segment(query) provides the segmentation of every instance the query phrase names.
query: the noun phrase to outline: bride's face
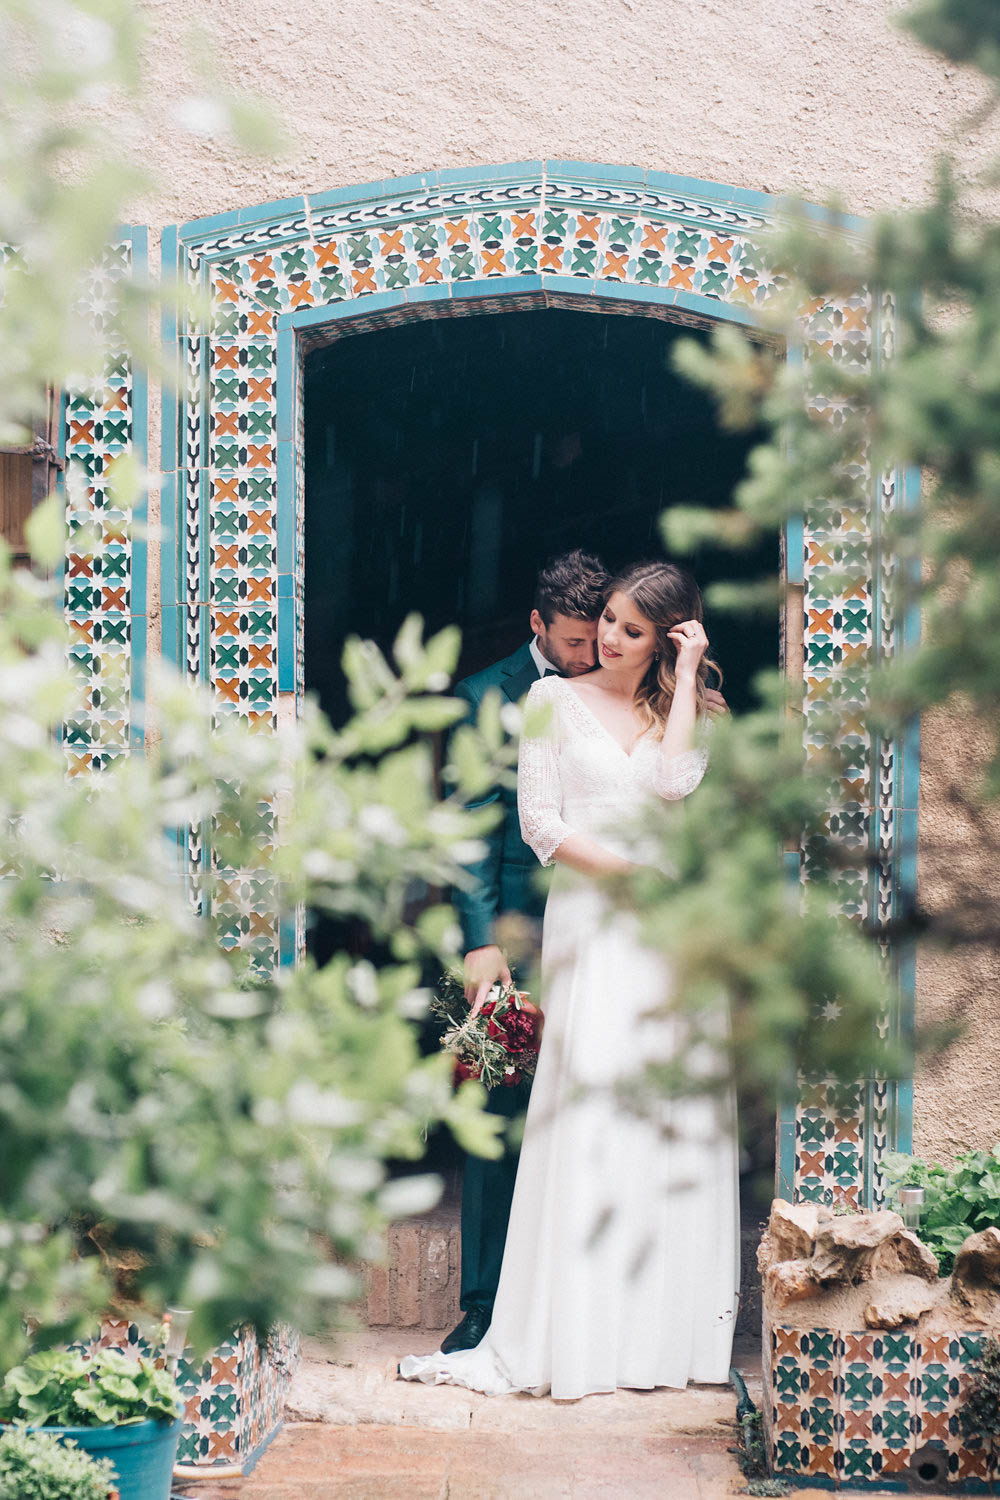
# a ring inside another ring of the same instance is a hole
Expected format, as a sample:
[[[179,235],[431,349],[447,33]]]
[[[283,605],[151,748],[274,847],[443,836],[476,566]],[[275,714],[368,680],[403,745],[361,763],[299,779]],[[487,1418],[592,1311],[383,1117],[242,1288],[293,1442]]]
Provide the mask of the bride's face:
[[[643,674],[649,666],[656,648],[655,631],[652,622],[639,612],[634,603],[624,593],[616,592],[608,601],[598,623],[598,662],[603,668]]]

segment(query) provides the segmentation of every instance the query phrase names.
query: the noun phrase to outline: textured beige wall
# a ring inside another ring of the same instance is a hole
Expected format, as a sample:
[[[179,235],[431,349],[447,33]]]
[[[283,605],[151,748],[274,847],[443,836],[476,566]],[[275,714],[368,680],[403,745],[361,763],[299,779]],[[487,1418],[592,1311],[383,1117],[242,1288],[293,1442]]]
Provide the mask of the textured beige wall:
[[[978,80],[931,57],[889,24],[895,0],[673,0],[382,0],[332,6],[297,0],[266,8],[247,0],[145,0],[151,85],[143,115],[120,114],[118,132],[151,172],[156,189],[133,205],[131,219],[151,225],[154,265],[161,225],[278,198],[431,169],[547,157],[631,164],[778,193],[796,190],[815,200],[836,192],[856,213],[921,201],[938,154],[954,150],[964,171],[974,172],[998,146],[994,129],[966,133],[961,122],[982,96]],[[917,1146],[932,1156],[999,1139],[1000,1023],[995,1002],[1000,967],[996,955],[978,951],[920,959],[919,1019],[936,1019],[960,1002],[971,1027],[965,1040],[916,1081]],[[191,38],[197,29],[209,40],[211,81],[254,93],[269,103],[287,133],[287,148],[274,160],[241,161],[226,144],[176,125],[187,97],[201,90],[191,66]],[[946,791],[956,745],[968,738],[940,716],[924,725],[922,890],[933,906],[944,900],[956,868],[979,879],[976,834],[953,813]],[[150,624],[154,642],[158,634],[158,569],[151,567]],[[154,489],[150,510],[155,522],[160,498]]]

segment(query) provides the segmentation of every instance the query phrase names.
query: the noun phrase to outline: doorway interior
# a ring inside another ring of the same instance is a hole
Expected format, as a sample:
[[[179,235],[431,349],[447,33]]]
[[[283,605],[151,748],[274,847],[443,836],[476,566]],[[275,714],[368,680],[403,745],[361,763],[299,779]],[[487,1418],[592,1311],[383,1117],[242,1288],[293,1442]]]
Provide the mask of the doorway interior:
[[[711,398],[674,373],[673,352],[679,338],[708,339],[708,333],[652,317],[558,308],[451,317],[432,317],[337,339],[307,355],[305,367],[305,684],[336,723],[348,712],[339,656],[348,633],[373,639],[387,652],[402,621],[413,610],[423,616],[428,632],[456,622],[462,630],[461,677],[505,656],[526,640],[535,574],[549,557],[577,546],[599,554],[610,569],[640,558],[665,556],[658,519],[669,505],[728,507],[757,435],[722,430]],[[779,611],[748,619],[709,609],[706,624],[734,713],[753,705],[755,673],[779,661]],[[744,1213],[755,1218],[773,1195],[774,1116],[754,1101],[740,1101],[746,1144]],[[776,533],[750,551],[735,554],[704,547],[685,561],[701,583],[775,575],[780,565]],[[431,1163],[448,1176],[456,1171],[454,1147],[432,1142]]]

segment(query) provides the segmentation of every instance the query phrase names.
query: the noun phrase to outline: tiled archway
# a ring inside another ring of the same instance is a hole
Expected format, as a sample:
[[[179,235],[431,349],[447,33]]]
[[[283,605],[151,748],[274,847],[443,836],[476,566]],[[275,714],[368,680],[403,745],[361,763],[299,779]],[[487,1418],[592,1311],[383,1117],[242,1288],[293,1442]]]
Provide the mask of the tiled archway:
[[[767,195],[634,169],[561,162],[535,162],[423,175],[253,207],[191,223],[164,233],[163,264],[210,298],[211,316],[164,330],[178,361],[180,395],[164,428],[163,651],[187,672],[212,683],[222,712],[239,714],[266,733],[301,691],[302,550],[301,373],[304,347],[400,320],[539,306],[590,307],[705,324],[726,320],[750,325],[779,284],[766,262],[762,240],[780,210]],[[894,652],[912,622],[897,620],[891,603],[895,561],[879,552],[880,518],[906,500],[903,474],[867,475],[868,503],[851,510],[816,499],[786,536],[787,577],[803,590],[803,688],[807,744],[821,742],[810,714],[832,698],[846,708],[845,737],[852,761],[839,832],[876,852],[875,873],[846,873],[841,898],[848,913],[891,915],[913,873],[900,847],[915,848],[916,746],[871,742],[862,719],[865,668],[872,657]],[[886,1144],[905,1148],[909,1139],[909,1092],[866,1080],[847,1092],[815,1083],[781,1121],[779,1156],[783,1190],[818,1199],[879,1198],[878,1159]],[[892,299],[861,292],[803,310],[804,350],[860,364],[891,355]],[[235,882],[222,909],[227,940],[267,957],[280,942],[265,883]],[[196,864],[202,853],[194,830],[188,851]],[[837,231],[851,235],[858,224],[841,219]]]

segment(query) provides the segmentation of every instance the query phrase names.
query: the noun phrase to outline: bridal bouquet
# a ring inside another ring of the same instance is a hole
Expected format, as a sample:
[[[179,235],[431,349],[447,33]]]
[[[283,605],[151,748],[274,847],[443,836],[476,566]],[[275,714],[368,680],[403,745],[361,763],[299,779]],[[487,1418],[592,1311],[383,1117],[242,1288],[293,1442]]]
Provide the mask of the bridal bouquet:
[[[516,985],[495,985],[477,1015],[471,1016],[460,977],[451,974],[442,981],[431,1002],[430,1011],[444,1026],[441,1048],[454,1056],[455,1083],[471,1078],[480,1080],[487,1089],[503,1086],[514,1086],[535,1073],[543,1023],[543,1014]]]

